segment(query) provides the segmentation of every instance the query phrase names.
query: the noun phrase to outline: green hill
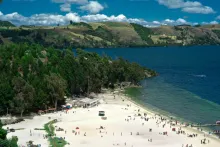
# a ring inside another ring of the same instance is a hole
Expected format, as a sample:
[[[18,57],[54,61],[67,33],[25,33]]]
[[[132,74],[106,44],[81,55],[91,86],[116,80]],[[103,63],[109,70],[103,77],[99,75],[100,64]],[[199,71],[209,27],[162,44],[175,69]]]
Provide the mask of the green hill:
[[[15,25],[8,21],[1,21],[0,19],[0,27],[15,27]]]
[[[58,26],[54,27],[50,26],[29,26],[11,27],[7,28],[0,26],[0,34],[1,44],[12,43],[10,42],[19,43],[23,42],[34,43],[39,43],[45,46],[49,46],[51,45],[56,48],[74,47],[75,48],[79,47],[86,48],[95,48],[118,47],[135,47],[158,46],[169,46],[176,45],[180,46],[199,45],[215,45],[220,44],[220,40],[219,33],[220,28],[219,25],[192,26],[187,25],[173,26],[162,26],[155,28],[147,28],[137,24],[121,22],[107,22],[85,23],[84,22],[76,23],[71,22],[71,24],[66,26]],[[8,24],[14,25],[5,22],[4,24]]]

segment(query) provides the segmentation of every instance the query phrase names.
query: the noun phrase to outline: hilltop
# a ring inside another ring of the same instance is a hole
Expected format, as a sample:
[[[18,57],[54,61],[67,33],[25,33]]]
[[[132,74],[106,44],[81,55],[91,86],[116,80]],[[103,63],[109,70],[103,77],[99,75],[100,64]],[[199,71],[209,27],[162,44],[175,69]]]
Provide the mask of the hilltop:
[[[66,26],[25,26],[15,27],[13,24],[9,26],[7,25],[0,25],[0,44],[17,43],[25,42],[32,43],[39,43],[45,46],[54,46],[55,48],[76,47],[88,48],[121,47],[136,47],[159,46],[179,46],[202,45],[220,45],[220,25],[209,25],[199,26],[201,25],[193,26],[188,25],[172,26],[162,26],[154,28],[147,28],[140,25],[136,24],[121,22],[110,22],[88,23],[80,22],[82,23],[72,23]]]
[[[1,21],[0,19],[0,27],[15,27],[15,25],[8,21]]]

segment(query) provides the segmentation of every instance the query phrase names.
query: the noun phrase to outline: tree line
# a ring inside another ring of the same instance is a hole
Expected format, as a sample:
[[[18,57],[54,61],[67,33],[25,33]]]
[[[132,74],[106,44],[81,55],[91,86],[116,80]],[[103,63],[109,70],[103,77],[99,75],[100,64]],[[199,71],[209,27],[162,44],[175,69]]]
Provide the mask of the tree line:
[[[37,112],[37,110],[44,110],[50,108],[48,107],[56,108],[65,102],[65,96],[80,95],[85,95],[91,92],[99,93],[102,87],[110,88],[114,88],[115,84],[127,81],[136,84],[143,79],[146,78],[146,74],[154,76],[156,73],[135,63],[131,63],[121,58],[114,60],[107,56],[106,55],[100,56],[96,53],[89,52],[79,49],[76,50],[76,54],[70,49],[55,49],[52,47],[44,47],[38,44],[31,44],[24,43],[20,44],[0,45],[0,70],[1,68],[0,77],[0,114],[2,115],[7,113],[21,115],[24,113]]]

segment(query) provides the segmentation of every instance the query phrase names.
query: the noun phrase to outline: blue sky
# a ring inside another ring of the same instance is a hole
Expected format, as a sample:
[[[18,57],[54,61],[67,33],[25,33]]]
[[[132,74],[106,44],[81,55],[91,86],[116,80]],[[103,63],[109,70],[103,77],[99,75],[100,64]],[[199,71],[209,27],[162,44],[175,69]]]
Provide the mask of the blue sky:
[[[30,0],[4,0],[0,5],[0,20],[6,20],[10,21],[18,25],[24,24],[37,25],[46,25],[67,24],[71,20],[76,22],[83,21],[87,22],[100,21],[118,21],[133,22],[141,24],[145,26],[157,26],[162,24],[173,25],[186,23],[191,24],[209,24],[207,23],[215,24],[220,22],[220,0],[96,0]]]

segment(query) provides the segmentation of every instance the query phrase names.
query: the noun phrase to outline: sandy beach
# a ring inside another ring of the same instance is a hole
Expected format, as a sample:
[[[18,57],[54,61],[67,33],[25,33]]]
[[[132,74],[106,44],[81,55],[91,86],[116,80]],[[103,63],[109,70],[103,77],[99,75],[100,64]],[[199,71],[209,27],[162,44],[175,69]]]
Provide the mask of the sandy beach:
[[[16,129],[20,128],[24,128],[24,130],[18,130],[8,134],[8,137],[14,136],[18,136],[18,144],[21,146],[26,146],[26,142],[32,140],[36,144],[41,144],[42,147],[46,147],[50,146],[48,140],[43,137],[47,133],[43,130],[34,130],[34,128],[43,128],[44,124],[48,123],[50,120],[57,119],[58,121],[55,125],[55,130],[61,127],[65,131],[55,131],[57,137],[63,137],[69,143],[65,146],[74,147],[111,147],[116,146],[120,147],[124,146],[133,147],[191,147],[216,147],[220,146],[220,142],[216,139],[211,138],[201,132],[182,126],[174,121],[172,122],[160,116],[154,114],[146,110],[130,101],[122,95],[116,95],[110,92],[97,95],[102,100],[102,103],[95,107],[91,108],[78,108],[69,110],[68,113],[64,112],[59,112],[37,116],[32,119],[26,120],[20,123],[6,126],[3,128],[12,128]],[[101,119],[98,115],[99,111],[105,111],[106,120]],[[200,143],[205,139],[205,144]],[[190,135],[193,137],[188,137]]]

